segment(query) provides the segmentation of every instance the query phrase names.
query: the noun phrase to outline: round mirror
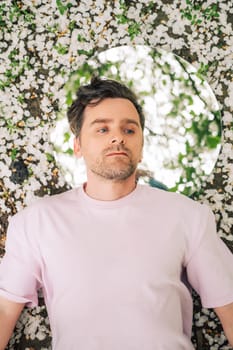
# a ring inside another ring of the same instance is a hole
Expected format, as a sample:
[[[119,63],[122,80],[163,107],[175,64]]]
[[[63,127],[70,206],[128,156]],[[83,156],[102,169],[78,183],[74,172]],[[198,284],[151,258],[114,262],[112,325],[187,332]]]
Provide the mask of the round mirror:
[[[215,97],[207,82],[203,79],[204,66],[198,71],[190,64],[174,54],[144,46],[121,46],[102,52],[91,58],[77,71],[73,73],[65,87],[68,107],[71,103],[79,86],[88,83],[94,74],[121,81],[131,88],[138,96],[139,100],[143,106],[146,118],[144,137],[144,156],[139,168],[139,182],[145,183],[190,195],[201,187],[201,184],[212,171],[219,152],[221,137],[221,123],[219,107]],[[85,181],[85,166],[82,161],[76,159],[73,154],[73,141],[65,115],[67,111],[63,110],[60,114],[54,131],[51,136],[51,140],[54,145],[56,159],[63,169],[66,180],[74,186],[78,185]]]

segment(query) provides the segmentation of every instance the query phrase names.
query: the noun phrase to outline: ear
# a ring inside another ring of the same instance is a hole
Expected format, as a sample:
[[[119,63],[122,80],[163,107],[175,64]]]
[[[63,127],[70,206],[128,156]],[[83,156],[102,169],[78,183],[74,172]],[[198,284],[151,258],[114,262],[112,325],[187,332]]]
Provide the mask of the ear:
[[[74,140],[74,153],[77,158],[81,158],[82,156],[80,141],[80,138],[79,137],[75,137]]]

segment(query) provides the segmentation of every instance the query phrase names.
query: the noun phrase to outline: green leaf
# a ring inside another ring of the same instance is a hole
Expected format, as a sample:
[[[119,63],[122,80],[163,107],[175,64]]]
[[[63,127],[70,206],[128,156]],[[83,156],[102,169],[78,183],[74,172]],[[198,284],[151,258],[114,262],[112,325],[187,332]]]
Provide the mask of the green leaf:
[[[11,151],[11,152],[10,156],[12,160],[15,160],[18,153],[18,149],[17,148],[13,148]]]
[[[68,26],[69,29],[72,30],[75,28],[76,22],[75,20],[74,20],[70,22]]]
[[[141,28],[141,24],[136,22],[132,22],[134,23],[129,24],[128,28],[128,32],[130,36],[131,40],[133,40],[135,36],[137,36],[141,31],[140,26]]]
[[[66,12],[68,7],[66,6],[68,5],[64,5],[61,0],[56,0],[56,4],[59,11],[62,16],[65,12]]]
[[[88,42],[88,39],[83,36],[80,34],[78,34],[77,39],[79,42]]]
[[[70,140],[71,134],[69,132],[65,132],[63,136],[64,140],[64,142],[68,142]]]
[[[73,101],[72,96],[72,92],[73,91],[69,90],[66,95],[66,103],[69,107],[71,105]]]
[[[128,22],[128,18],[123,14],[118,14],[120,15],[116,15],[118,25],[119,24],[124,24]]]
[[[60,43],[59,43],[55,46],[55,50],[56,49],[58,53],[63,55],[67,53],[68,51],[68,47],[63,45]]]
[[[221,140],[222,139],[218,136],[207,136],[206,140],[207,142],[208,147],[212,149],[215,149],[220,142]]]
[[[74,153],[72,148],[68,148],[64,153],[69,155],[73,155]]]
[[[81,49],[76,51],[79,53],[77,54],[81,55],[83,55],[81,54],[88,56],[86,57],[91,57],[93,55],[94,51],[92,48],[90,51],[86,51],[86,50]]]
[[[50,162],[54,162],[55,159],[53,155],[49,153],[45,153],[46,155],[47,161]]]

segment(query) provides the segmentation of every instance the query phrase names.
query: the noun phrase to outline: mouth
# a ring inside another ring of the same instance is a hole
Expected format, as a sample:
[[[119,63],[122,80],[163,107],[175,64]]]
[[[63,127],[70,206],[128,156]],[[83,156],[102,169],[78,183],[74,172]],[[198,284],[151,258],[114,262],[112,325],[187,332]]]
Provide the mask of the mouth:
[[[105,156],[109,156],[107,157],[112,156],[124,156],[128,157],[128,154],[125,152],[113,152],[109,153]]]

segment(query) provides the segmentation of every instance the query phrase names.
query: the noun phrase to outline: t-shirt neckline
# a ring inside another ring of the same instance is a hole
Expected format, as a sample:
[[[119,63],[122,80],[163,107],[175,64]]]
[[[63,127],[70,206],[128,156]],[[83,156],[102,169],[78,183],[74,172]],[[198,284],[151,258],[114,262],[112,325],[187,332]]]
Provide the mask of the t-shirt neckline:
[[[84,188],[84,184],[78,188],[78,194],[80,199],[83,203],[84,204],[91,206],[93,206],[105,208],[115,208],[120,207],[127,204],[133,199],[139,196],[142,188],[142,186],[138,184],[136,185],[135,189],[128,194],[127,195],[115,200],[98,200],[91,197],[85,192]]]

